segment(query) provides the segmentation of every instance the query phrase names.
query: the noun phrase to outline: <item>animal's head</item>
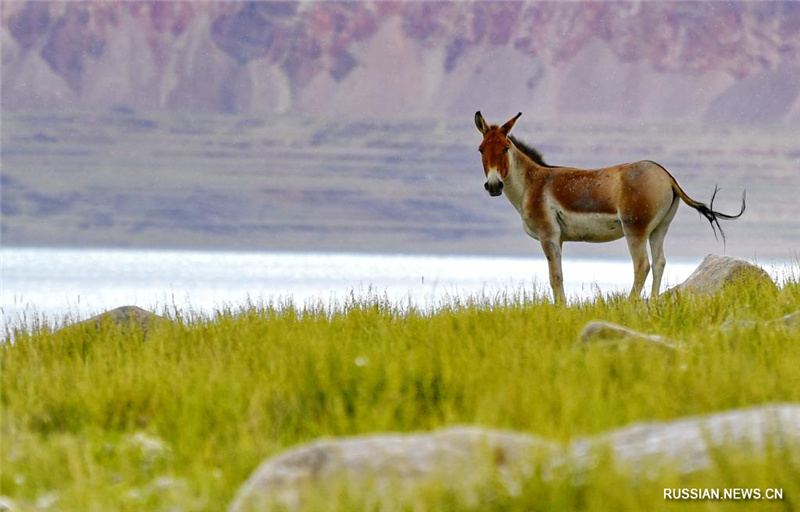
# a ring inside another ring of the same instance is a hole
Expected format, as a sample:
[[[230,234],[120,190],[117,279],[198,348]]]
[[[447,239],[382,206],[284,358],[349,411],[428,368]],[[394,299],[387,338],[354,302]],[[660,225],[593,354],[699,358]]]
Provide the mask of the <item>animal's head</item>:
[[[479,110],[475,115],[475,125],[484,137],[479,147],[482,159],[485,175],[487,180],[484,186],[491,196],[497,196],[502,194],[504,183],[508,176],[509,170],[509,150],[511,143],[508,137],[516,121],[522,114],[518,114],[501,126],[487,124]]]

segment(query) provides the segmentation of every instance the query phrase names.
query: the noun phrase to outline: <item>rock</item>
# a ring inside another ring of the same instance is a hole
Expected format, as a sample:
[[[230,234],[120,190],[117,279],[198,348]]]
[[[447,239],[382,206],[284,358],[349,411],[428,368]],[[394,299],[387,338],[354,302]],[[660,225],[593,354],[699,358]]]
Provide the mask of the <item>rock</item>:
[[[598,344],[604,346],[613,346],[622,348],[626,348],[632,344],[644,346],[653,346],[671,350],[680,350],[680,346],[684,344],[670,341],[658,335],[646,334],[621,326],[601,321],[591,321],[584,327],[579,336],[579,341],[584,344]]]
[[[722,330],[726,331],[748,329],[754,329],[760,327],[774,327],[795,328],[800,327],[800,310],[776,319],[764,321],[730,319],[723,323]]]
[[[13,500],[9,497],[0,495],[0,512],[12,512],[18,509],[17,508]]]
[[[751,280],[756,286],[766,286],[777,290],[777,286],[768,274],[761,268],[744,260],[727,256],[722,256],[710,254],[705,258],[694,272],[682,283],[670,289],[667,293],[686,292],[709,294],[713,294],[722,290],[727,284],[744,279]]]
[[[450,485],[468,486],[476,484],[479,478],[494,470],[510,475],[523,470],[536,452],[554,454],[558,451],[558,445],[529,435],[503,432],[472,427],[455,427],[429,433],[411,434],[389,434],[319,441],[288,451],[264,462],[240,489],[230,507],[229,512],[240,512],[265,509],[267,505],[278,504],[294,510],[304,510],[303,492],[311,486],[323,487],[338,478],[372,483],[379,489],[396,483],[406,489],[438,477]]]
[[[104,322],[109,320],[118,325],[134,324],[145,330],[149,326],[155,321],[166,320],[166,318],[155,314],[135,306],[122,306],[93,317],[85,321],[87,324],[92,322],[98,327]]]
[[[691,417],[667,422],[641,423],[600,435],[577,440],[571,443],[567,457],[579,467],[591,467],[600,447],[610,449],[616,464],[627,468],[638,474],[644,471],[655,472],[662,468],[669,466],[685,474],[709,468],[713,462],[713,454],[727,452],[714,450],[734,446],[743,455],[755,457],[765,456],[768,444],[777,448],[800,449],[800,404],[775,404],[764,406],[735,410],[704,416]]]
[[[429,433],[403,435],[391,434],[319,441],[287,451],[264,462],[240,488],[228,512],[242,512],[268,509],[269,505],[283,506],[285,510],[304,510],[304,495],[324,496],[328,486],[338,478],[373,483],[378,491],[393,483],[400,483],[406,488],[439,478],[455,490],[475,488],[496,470],[508,485],[516,485],[514,478],[532,477],[537,463],[542,465],[542,476],[552,474],[552,469],[565,468],[579,473],[593,468],[605,450],[609,450],[618,468],[630,470],[633,477],[654,475],[666,468],[685,474],[710,468],[716,456],[736,450],[737,454],[758,458],[766,455],[769,449],[796,451],[800,446],[800,404],[774,404],[670,421],[636,424],[603,434],[577,439],[563,449],[557,444],[529,435],[466,427],[450,428]]]
[[[93,328],[99,330],[103,324],[109,322],[119,326],[141,330],[146,339],[148,331],[156,324],[162,322],[170,322],[168,318],[155,314],[135,306],[122,306],[95,316],[86,320],[64,328],[62,330],[74,328],[80,326],[88,326]]]

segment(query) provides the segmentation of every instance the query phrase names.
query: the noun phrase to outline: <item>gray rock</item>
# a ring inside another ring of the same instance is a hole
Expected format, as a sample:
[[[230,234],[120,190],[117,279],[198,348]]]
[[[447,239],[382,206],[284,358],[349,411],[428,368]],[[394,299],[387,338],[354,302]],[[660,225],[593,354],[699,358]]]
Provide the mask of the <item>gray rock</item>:
[[[610,323],[599,321],[591,321],[584,327],[579,336],[579,340],[583,345],[591,344],[621,348],[627,348],[634,344],[641,346],[651,346],[671,350],[680,350],[683,343],[679,342],[674,342],[660,336],[651,334],[645,334],[625,327]]]
[[[777,448],[795,447],[800,449],[800,404],[774,404],[765,406],[734,410],[705,416],[692,417],[666,422],[641,423],[596,436],[579,439],[570,444],[568,456],[579,467],[591,467],[598,452],[604,448],[610,450],[616,463],[637,473],[645,471],[655,472],[668,465],[685,474],[708,468],[712,463],[712,452],[725,446],[734,446],[740,454],[757,457],[765,455],[768,442]]]
[[[0,495],[0,512],[12,512],[18,509],[17,508],[15,503],[10,497]]]
[[[373,484],[378,491],[398,482],[405,488],[438,478],[463,491],[479,485],[496,471],[506,478],[506,485],[517,486],[522,478],[532,475],[537,463],[543,465],[542,475],[552,474],[552,470],[566,467],[579,472],[591,469],[605,449],[610,451],[618,467],[633,470],[632,477],[655,475],[666,466],[687,473],[709,468],[713,462],[712,453],[723,448],[756,457],[765,455],[768,446],[791,450],[800,449],[800,404],[775,404],[663,422],[641,423],[595,436],[577,439],[566,447],[529,435],[466,427],[452,428],[426,433],[405,435],[389,434],[319,441],[290,450],[263,463],[240,489],[228,511],[239,512],[268,510],[270,505],[278,505],[290,510],[304,510],[304,494],[325,495],[327,485],[338,478]]]
[[[168,318],[152,313],[136,306],[123,306],[100,314],[78,323],[64,328],[65,329],[71,329],[77,327],[90,327],[99,330],[104,323],[109,323],[126,328],[133,328],[142,331],[146,337],[149,330],[158,323],[163,322],[171,322]]]
[[[102,322],[111,321],[117,325],[135,324],[143,328],[148,326],[155,321],[167,320],[166,318],[155,314],[138,307],[129,305],[116,308],[98,315],[86,320],[87,323],[94,322],[98,327]]]
[[[473,427],[455,427],[429,433],[411,434],[389,434],[319,441],[288,451],[264,462],[240,489],[230,507],[229,512],[241,512],[267,509],[272,505],[282,505],[293,510],[306,510],[309,504],[303,501],[304,492],[310,487],[321,488],[337,479],[371,483],[379,490],[398,485],[404,490],[438,477],[452,485],[469,486],[478,483],[478,479],[492,471],[509,474],[525,471],[525,466],[537,452],[558,453],[558,445],[529,435],[489,430]]]
[[[782,328],[796,328],[800,327],[800,311],[798,311],[773,320],[762,321],[730,319],[723,323],[722,328],[723,331],[744,330],[753,329],[761,327],[773,328],[775,327]]]
[[[727,284],[744,279],[751,280],[755,286],[766,286],[777,290],[777,286],[768,274],[761,268],[744,260],[727,256],[722,256],[710,254],[705,258],[694,272],[682,283],[670,289],[667,293],[684,292],[707,294],[719,293]]]

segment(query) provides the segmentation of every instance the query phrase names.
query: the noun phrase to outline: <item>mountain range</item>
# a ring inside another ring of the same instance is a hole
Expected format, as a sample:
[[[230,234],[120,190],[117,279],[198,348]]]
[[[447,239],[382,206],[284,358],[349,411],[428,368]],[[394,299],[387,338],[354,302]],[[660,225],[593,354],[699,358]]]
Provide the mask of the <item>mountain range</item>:
[[[470,116],[477,108],[501,118],[522,110],[540,120],[581,119],[680,120],[725,123],[800,124],[800,2],[424,2],[420,1],[300,2],[136,2],[103,0],[84,2],[2,2],[2,109],[97,108],[169,109],[192,112],[289,113],[335,117]]]

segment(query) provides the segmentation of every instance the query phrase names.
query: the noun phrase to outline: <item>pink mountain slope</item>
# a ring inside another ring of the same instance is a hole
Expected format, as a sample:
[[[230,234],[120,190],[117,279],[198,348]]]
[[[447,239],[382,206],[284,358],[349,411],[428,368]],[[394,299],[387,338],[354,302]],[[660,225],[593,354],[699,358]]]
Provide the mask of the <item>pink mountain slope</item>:
[[[448,115],[469,116],[478,108],[503,116],[521,109],[544,119],[678,119],[719,122],[800,123],[800,4],[796,2],[405,2],[133,2],[107,0],[91,2],[3,2],[2,9],[2,103],[3,109],[118,106],[225,112],[289,112],[349,116]]]

